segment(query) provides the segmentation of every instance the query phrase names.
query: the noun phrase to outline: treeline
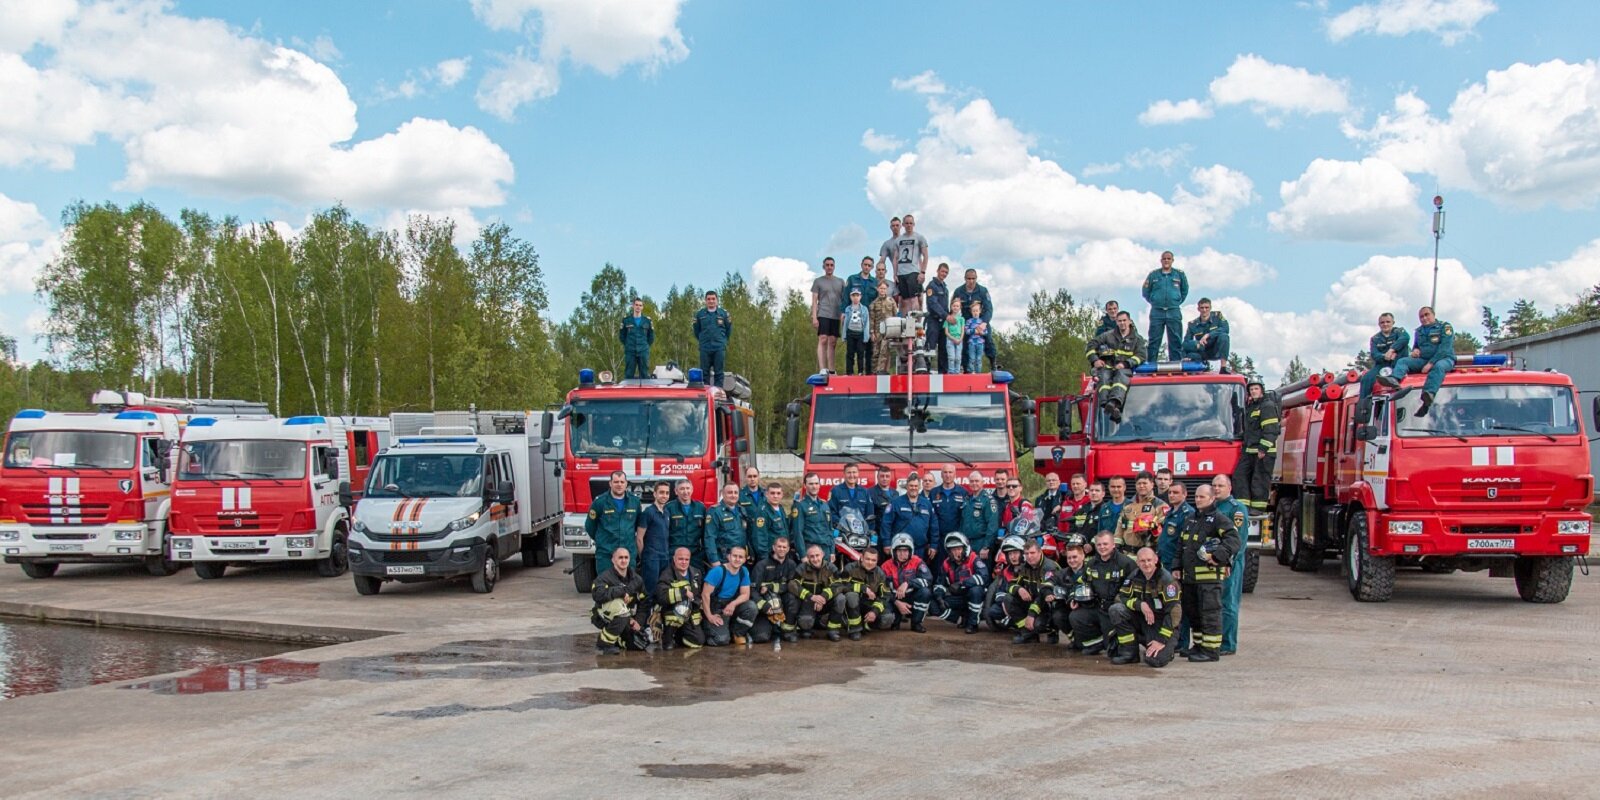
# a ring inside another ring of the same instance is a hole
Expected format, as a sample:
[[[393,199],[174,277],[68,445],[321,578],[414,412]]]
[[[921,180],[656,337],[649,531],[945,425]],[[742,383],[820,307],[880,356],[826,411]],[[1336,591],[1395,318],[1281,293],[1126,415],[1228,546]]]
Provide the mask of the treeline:
[[[1482,324],[1489,340],[1508,339],[1531,335],[1583,322],[1600,320],[1600,283],[1579,292],[1573,303],[1559,305],[1551,312],[1547,313],[1540,310],[1534,302],[1523,299],[1514,302],[1503,320],[1487,306],[1482,307]]]
[[[341,206],[318,213],[298,232],[185,210],[175,220],[142,203],[123,208],[110,204],[71,206],[63,215],[65,235],[61,256],[46,267],[37,290],[50,311],[45,336],[51,363],[17,365],[13,345],[0,374],[0,413],[7,419],[18,407],[83,408],[95,387],[129,388],[160,396],[227,397],[267,402],[276,413],[374,414],[439,408],[536,408],[559,402],[582,366],[621,372],[622,352],[616,329],[633,296],[642,296],[658,331],[652,361],[693,366],[698,356],[690,325],[706,288],[716,288],[735,325],[727,367],[749,379],[756,399],[758,448],[774,449],[781,443],[783,404],[804,393],[804,378],[815,370],[815,336],[809,322],[809,299],[728,273],[716,287],[675,285],[661,298],[639,294],[621,267],[603,265],[566,321],[549,321],[546,277],[534,247],[500,223],[487,226],[463,249],[455,244],[456,226],[448,219],[414,216],[402,232],[365,226]],[[1085,345],[1098,317],[1096,299],[1080,302],[1064,290],[1033,295],[1017,333],[997,337],[1001,366],[1017,374],[1016,390],[1033,396],[1069,394],[1077,390]],[[561,280],[581,280],[579,269],[566,268]]]

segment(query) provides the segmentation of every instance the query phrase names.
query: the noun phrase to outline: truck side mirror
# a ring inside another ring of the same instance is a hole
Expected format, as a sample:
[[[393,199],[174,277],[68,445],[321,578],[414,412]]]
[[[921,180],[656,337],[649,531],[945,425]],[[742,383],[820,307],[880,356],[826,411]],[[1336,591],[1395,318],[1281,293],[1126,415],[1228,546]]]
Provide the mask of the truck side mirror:
[[[552,443],[547,439],[545,439],[540,442],[540,451],[543,456],[548,456],[552,448]]]
[[[1376,426],[1371,424],[1358,424],[1355,430],[1355,438],[1360,441],[1367,442],[1373,441],[1376,437]]]
[[[515,502],[515,493],[513,484],[508,481],[500,481],[495,484],[493,495],[493,499],[497,502],[504,504],[510,504]]]
[[[785,448],[791,451],[797,451],[799,447],[800,421],[802,410],[799,403],[789,403],[786,407]]]
[[[1592,413],[1595,425],[1595,430],[1600,431],[1600,395],[1598,395],[1593,399],[1592,406]]]
[[[326,451],[325,462],[325,472],[330,478],[337,479],[340,477],[340,467],[339,465],[337,451],[331,449]]]
[[[540,438],[544,441],[548,441],[552,433],[553,427],[553,419],[550,413],[541,413],[540,428]]]
[[[1031,451],[1037,446],[1038,432],[1038,423],[1037,414],[1030,412],[1023,414],[1022,423],[1022,442],[1025,449]]]
[[[1062,433],[1068,432],[1071,427],[1071,405],[1066,398],[1056,401],[1056,417],[1058,430]]]
[[[353,507],[355,503],[354,495],[349,481],[341,481],[339,485],[339,499],[340,503],[344,508],[349,509]]]
[[[741,438],[735,440],[733,446],[735,453],[745,453],[749,452],[749,443],[747,439]]]
[[[743,439],[746,434],[746,421],[743,414],[736,409],[731,417],[731,425],[734,439]]]

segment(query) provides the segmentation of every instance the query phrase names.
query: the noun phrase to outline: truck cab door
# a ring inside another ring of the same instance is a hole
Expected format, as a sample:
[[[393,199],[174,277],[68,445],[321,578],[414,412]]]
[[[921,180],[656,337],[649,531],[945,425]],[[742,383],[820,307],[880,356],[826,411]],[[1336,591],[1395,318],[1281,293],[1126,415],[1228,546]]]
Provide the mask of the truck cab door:
[[[1361,477],[1371,486],[1378,509],[1387,508],[1387,487],[1392,436],[1391,418],[1392,404],[1388,396],[1374,397],[1371,421],[1373,436],[1369,441],[1359,442],[1359,449]]]
[[[1057,398],[1048,398],[1037,401],[1039,419],[1055,419],[1055,434],[1040,434],[1034,452],[1035,470],[1041,473],[1054,472],[1064,480],[1076,473],[1085,472],[1088,436],[1085,424],[1087,406],[1076,397],[1066,396]]]
[[[159,508],[170,490],[170,483],[173,470],[171,463],[174,457],[173,449],[166,443],[171,441],[155,436],[142,439],[140,444],[139,481],[144,500],[144,520],[155,520],[159,514]]]

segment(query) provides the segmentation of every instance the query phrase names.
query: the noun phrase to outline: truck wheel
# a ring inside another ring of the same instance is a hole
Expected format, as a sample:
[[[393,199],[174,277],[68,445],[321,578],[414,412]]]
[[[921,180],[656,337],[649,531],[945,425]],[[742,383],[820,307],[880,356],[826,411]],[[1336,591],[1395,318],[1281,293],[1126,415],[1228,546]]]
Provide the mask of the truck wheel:
[[[1561,603],[1567,598],[1573,578],[1573,559],[1562,557],[1524,557],[1516,558],[1514,566],[1514,578],[1519,595],[1525,601],[1535,603]]]
[[[1345,549],[1345,564],[1349,589],[1354,599],[1361,602],[1385,602],[1392,598],[1394,587],[1396,564],[1393,557],[1373,557],[1368,551],[1368,527],[1365,514],[1358,512],[1350,522]]]
[[[1291,501],[1284,499],[1276,507],[1273,527],[1275,555],[1278,564],[1284,566],[1290,565],[1292,558],[1291,546],[1294,539],[1297,527],[1294,523],[1294,518],[1291,512],[1293,505]]]
[[[1242,593],[1253,593],[1259,576],[1261,559],[1259,550],[1252,549],[1247,552],[1245,569],[1242,579]]]
[[[150,575],[158,577],[170,576],[178,572],[181,566],[178,562],[168,560],[159,555],[145,557],[145,568]]]
[[[340,528],[335,530],[329,556],[316,561],[316,570],[321,577],[336,577],[345,573],[348,568],[348,551],[346,539],[346,533]]]
[[[203,580],[213,580],[223,578],[227,566],[226,562],[199,561],[194,563],[194,569],[197,576]]]
[[[524,540],[522,551],[524,566],[547,567],[554,563],[555,555],[555,536],[552,529],[547,529]]]
[[[20,565],[25,575],[34,579],[43,579],[51,577],[55,575],[60,565],[56,563],[34,562],[23,561]]]
[[[1301,537],[1300,503],[1296,502],[1293,508],[1295,520],[1293,527],[1294,540],[1291,544],[1290,566],[1292,570],[1300,572],[1316,572],[1320,567],[1323,560],[1323,549],[1319,543],[1308,544]]]
[[[360,575],[354,575],[353,577],[356,590],[361,595],[375,595],[379,593],[383,581],[377,577]]]
[[[575,589],[579,593],[586,594],[592,592],[593,584],[597,576],[594,555],[573,555],[573,569],[572,573]]]
[[[492,592],[498,580],[500,566],[496,553],[497,543],[491,542],[480,569],[471,576],[471,587],[474,592],[482,594]]]

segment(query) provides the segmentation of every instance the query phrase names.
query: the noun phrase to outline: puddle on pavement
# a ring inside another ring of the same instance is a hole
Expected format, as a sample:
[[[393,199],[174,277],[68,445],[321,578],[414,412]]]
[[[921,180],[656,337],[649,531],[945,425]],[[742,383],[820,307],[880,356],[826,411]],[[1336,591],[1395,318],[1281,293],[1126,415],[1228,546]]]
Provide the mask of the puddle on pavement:
[[[709,780],[746,778],[764,775],[786,775],[800,773],[802,769],[779,763],[767,762],[742,765],[734,765],[713,763],[659,764],[643,764],[639,765],[648,777],[695,780]]]

